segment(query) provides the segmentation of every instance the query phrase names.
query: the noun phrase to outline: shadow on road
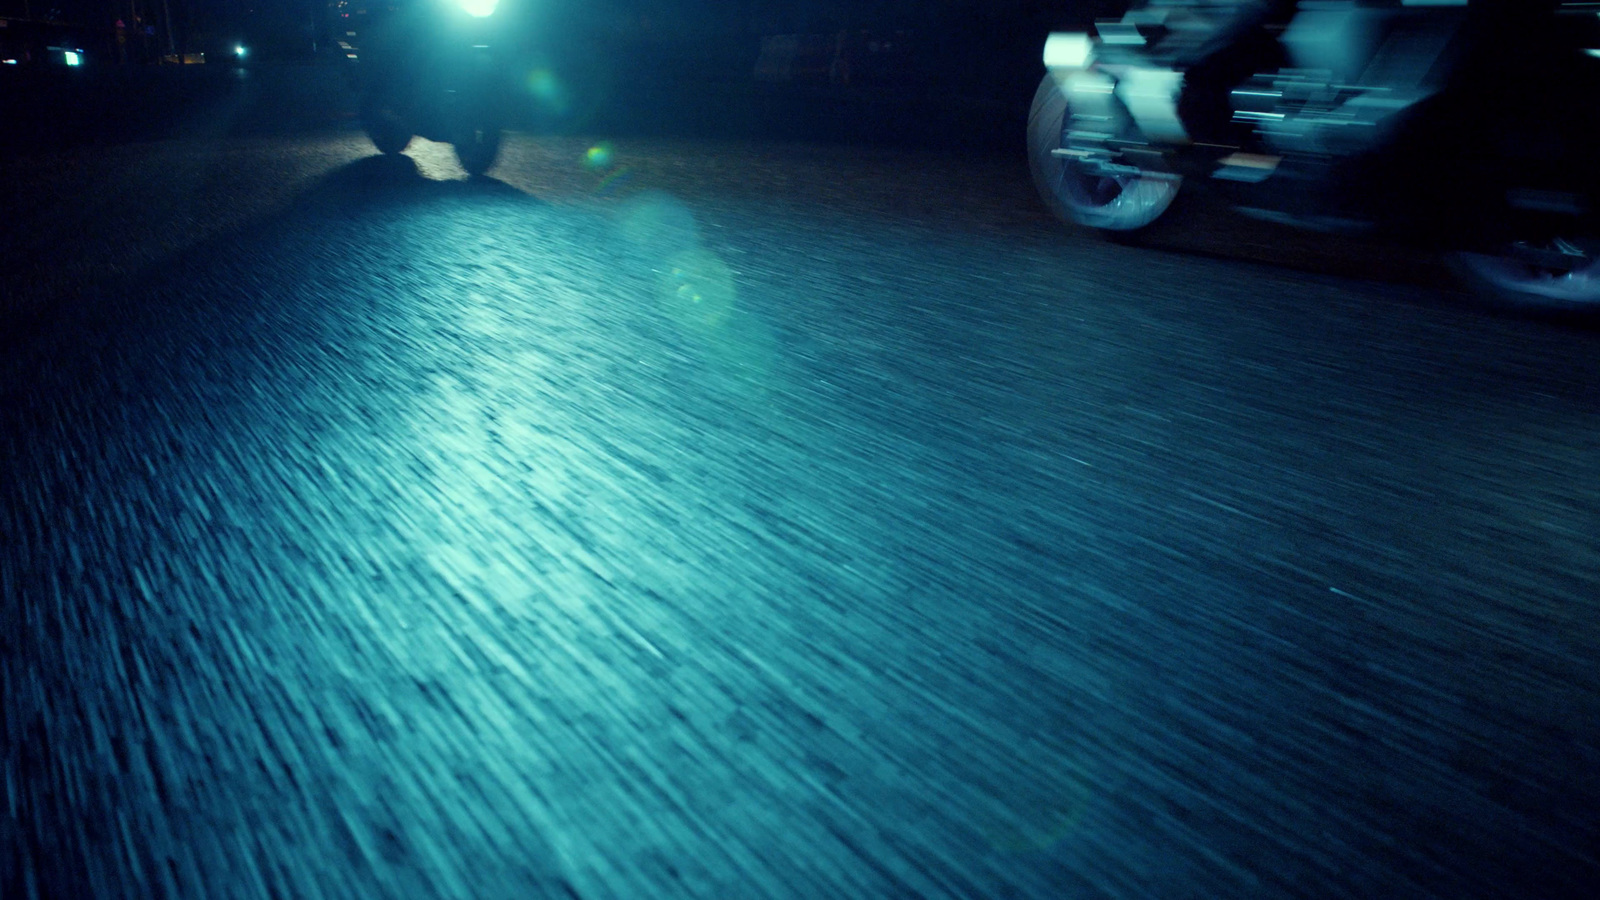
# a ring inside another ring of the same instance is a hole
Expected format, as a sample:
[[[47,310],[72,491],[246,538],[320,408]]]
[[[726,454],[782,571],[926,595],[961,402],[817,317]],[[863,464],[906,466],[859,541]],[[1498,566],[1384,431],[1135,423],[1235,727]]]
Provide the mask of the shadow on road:
[[[213,301],[214,293],[194,291],[193,278],[220,259],[247,262],[259,254],[261,247],[290,239],[316,246],[319,230],[350,226],[354,218],[371,213],[383,220],[403,220],[407,210],[435,203],[483,203],[543,205],[542,201],[490,176],[450,181],[426,177],[413,157],[373,155],[338,168],[310,184],[284,208],[266,216],[235,223],[199,243],[149,261],[126,272],[108,271],[81,277],[82,248],[69,244],[53,254],[42,246],[27,254],[29,270],[19,282],[17,272],[10,273],[17,296],[28,300],[0,313],[4,320],[0,344],[15,351],[39,340],[58,345],[74,333],[90,340],[92,332],[122,328],[132,320],[145,321],[155,311],[129,301],[131,297],[181,298],[187,315]],[[258,274],[263,284],[271,285],[294,273],[272,271],[265,264]]]
[[[112,66],[81,71],[0,67],[0,120],[8,123],[0,133],[0,156],[21,156],[163,139],[297,134],[325,130],[354,120],[347,88],[335,71],[319,64],[276,64],[243,70],[220,66]]]

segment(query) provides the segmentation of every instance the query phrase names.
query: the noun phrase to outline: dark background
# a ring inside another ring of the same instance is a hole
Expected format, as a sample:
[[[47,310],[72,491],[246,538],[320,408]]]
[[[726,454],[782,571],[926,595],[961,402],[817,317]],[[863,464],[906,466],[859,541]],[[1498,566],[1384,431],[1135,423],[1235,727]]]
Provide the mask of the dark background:
[[[1114,15],[1127,5],[1117,0],[992,0],[921,0],[870,0],[858,3],[835,0],[624,0],[507,2],[498,14],[506,40],[517,43],[586,44],[599,49],[644,41],[655,45],[662,54],[698,60],[700,73],[727,75],[729,65],[753,62],[763,36],[782,34],[835,35],[843,31],[906,36],[920,66],[975,84],[986,83],[1013,61],[1034,57],[1051,29],[1084,24],[1097,17]],[[153,25],[158,41],[165,44],[170,16],[172,50],[203,51],[248,29],[258,42],[287,51],[311,37],[323,45],[336,36],[341,6],[312,0],[2,0],[0,16],[70,25],[96,45],[98,55],[111,56],[115,22],[121,21],[131,33]]]
[[[843,27],[924,26],[958,21],[995,26],[1021,21],[1046,21],[1075,16],[1108,14],[1127,5],[1109,0],[1083,0],[1059,2],[1040,0],[863,0],[854,3],[837,0],[596,0],[592,2],[558,1],[525,4],[526,8],[570,21],[585,20],[682,33],[775,33],[789,31],[826,31]],[[160,0],[5,0],[0,3],[0,16],[41,19],[109,26],[115,19],[127,17],[130,9],[146,10],[152,19],[161,10]],[[319,14],[327,4],[306,0],[171,0],[170,6],[175,15],[231,15],[242,9],[311,15]]]
[[[514,60],[510,90],[516,98],[512,127],[543,133],[808,139],[960,150],[1015,152],[1022,144],[1028,106],[1042,71],[1039,54],[1048,32],[1117,14],[1123,4],[1110,0],[1072,2],[947,0],[848,3],[828,0],[505,0],[495,18],[500,44]],[[354,69],[337,43],[362,0],[343,6],[282,0],[0,0],[0,13],[15,18],[0,35],[14,56],[26,40],[80,47],[88,58],[81,70],[0,65],[0,111],[13,125],[0,139],[0,152],[125,141],[165,135],[182,126],[203,128],[216,107],[240,88],[239,75],[222,64],[237,43],[249,46],[251,64],[319,64],[327,69],[313,77],[337,79],[335,68]],[[763,77],[763,45],[778,35],[795,35],[800,48],[782,78]],[[157,66],[163,54],[206,54],[209,65]],[[841,78],[834,60],[847,58],[848,76]]]

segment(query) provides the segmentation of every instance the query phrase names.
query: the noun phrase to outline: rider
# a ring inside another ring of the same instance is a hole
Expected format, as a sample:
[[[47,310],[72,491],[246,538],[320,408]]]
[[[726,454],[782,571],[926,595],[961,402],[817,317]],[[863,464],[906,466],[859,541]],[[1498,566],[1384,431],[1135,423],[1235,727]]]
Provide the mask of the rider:
[[[1288,24],[1297,11],[1297,0],[1150,0],[1148,7],[1183,12],[1188,20],[1206,22],[1199,39],[1189,41],[1174,63],[1186,73],[1177,111],[1186,131],[1196,142],[1232,146],[1248,144],[1253,130],[1232,122],[1230,92],[1256,73],[1277,69],[1287,62],[1276,32]],[[1505,88],[1503,74],[1526,69],[1540,60],[1527,58],[1530,49],[1542,46],[1555,19],[1549,14],[1559,5],[1555,0],[1469,0],[1464,38],[1469,53],[1480,58],[1466,70],[1491,74],[1473,93],[1491,94]]]
[[[1167,0],[1169,4],[1190,7],[1190,11],[1211,21],[1202,38],[1180,54],[1176,64],[1184,71],[1184,82],[1178,105],[1178,116],[1193,140],[1202,143],[1236,146],[1247,143],[1251,130],[1233,123],[1230,92],[1254,74],[1281,66],[1284,53],[1272,29],[1286,25],[1296,12],[1297,0]]]

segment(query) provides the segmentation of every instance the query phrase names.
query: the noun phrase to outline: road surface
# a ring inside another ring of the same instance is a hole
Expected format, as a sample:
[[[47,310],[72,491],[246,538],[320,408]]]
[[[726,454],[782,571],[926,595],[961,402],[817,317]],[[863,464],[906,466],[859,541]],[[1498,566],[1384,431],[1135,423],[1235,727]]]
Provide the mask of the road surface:
[[[1041,213],[1018,155],[684,137],[514,136],[491,180],[467,181],[445,147],[419,142],[402,159],[378,159],[337,106],[287,110],[248,91],[236,120],[155,140],[27,152],[7,161],[6,321],[0,341],[1,893],[6,897],[1562,897],[1600,884],[1600,335],[1473,309],[1421,260],[1238,226],[1190,210],[1151,247],[1118,247],[1068,232]]]

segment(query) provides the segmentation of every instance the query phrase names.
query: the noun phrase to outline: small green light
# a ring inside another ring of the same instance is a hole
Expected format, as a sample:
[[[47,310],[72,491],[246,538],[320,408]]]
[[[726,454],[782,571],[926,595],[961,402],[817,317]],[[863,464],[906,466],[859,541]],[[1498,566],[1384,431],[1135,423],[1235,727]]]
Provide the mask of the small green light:
[[[613,156],[612,146],[608,143],[601,143],[590,147],[585,154],[585,165],[591,169],[603,169],[610,166]]]

